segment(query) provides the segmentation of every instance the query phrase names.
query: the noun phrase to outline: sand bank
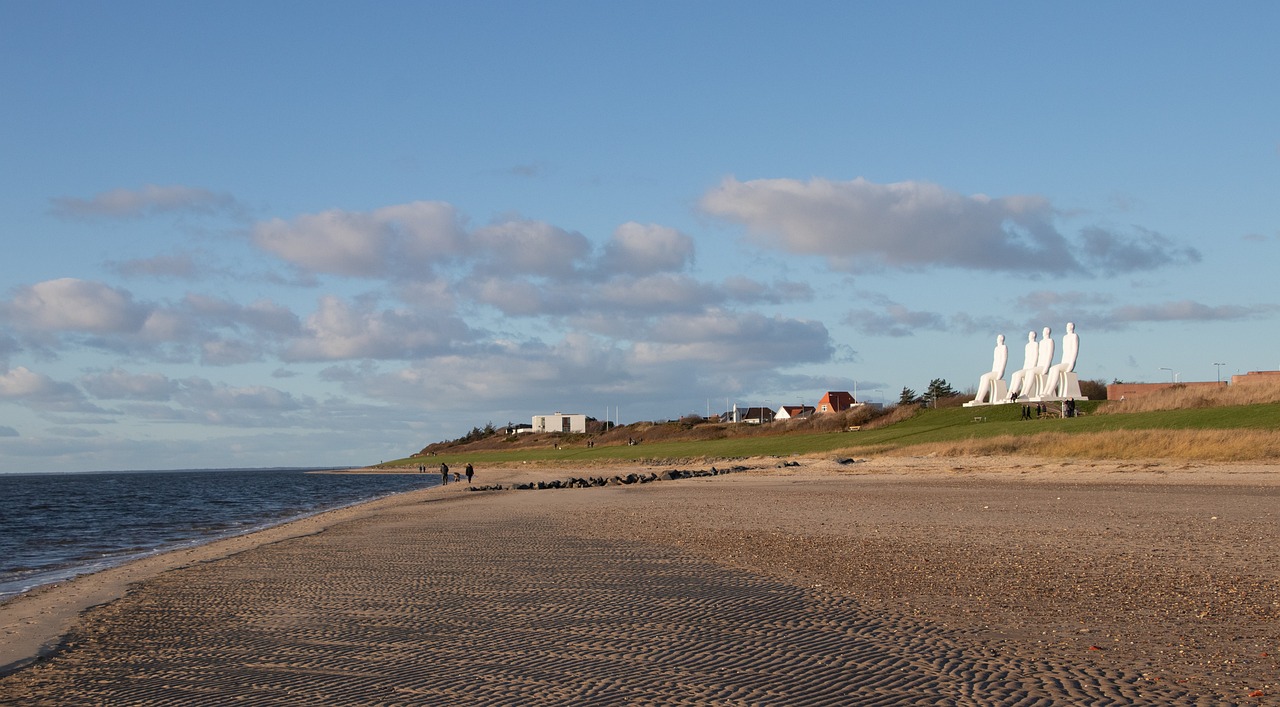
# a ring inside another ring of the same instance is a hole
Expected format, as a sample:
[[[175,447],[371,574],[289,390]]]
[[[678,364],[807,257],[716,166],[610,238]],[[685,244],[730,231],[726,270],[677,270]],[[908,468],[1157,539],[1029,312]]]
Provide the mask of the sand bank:
[[[1045,700],[1063,703],[1277,704],[1280,670],[1280,468],[1239,465],[1060,463],[1037,459],[878,459],[850,464],[805,460],[796,468],[773,464],[729,476],[590,489],[467,494],[464,484],[420,491],[76,580],[0,606],[7,664],[70,625],[62,650],[0,680],[0,701],[19,703],[185,703],[245,699],[262,703],[351,703],[982,704]],[[476,483],[570,477],[575,469],[481,469]]]

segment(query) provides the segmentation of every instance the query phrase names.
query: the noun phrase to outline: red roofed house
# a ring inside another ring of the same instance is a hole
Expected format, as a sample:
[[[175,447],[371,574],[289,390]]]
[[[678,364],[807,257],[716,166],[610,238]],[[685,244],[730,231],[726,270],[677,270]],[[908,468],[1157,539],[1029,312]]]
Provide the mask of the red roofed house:
[[[818,414],[832,412],[839,412],[847,410],[854,406],[856,402],[850,393],[843,391],[827,391],[817,405],[816,410]]]

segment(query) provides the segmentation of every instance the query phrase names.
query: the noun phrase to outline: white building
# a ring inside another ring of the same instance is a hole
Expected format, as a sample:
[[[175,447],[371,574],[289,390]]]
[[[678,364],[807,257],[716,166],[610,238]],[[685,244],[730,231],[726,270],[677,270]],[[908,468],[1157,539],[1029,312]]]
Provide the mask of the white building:
[[[586,416],[581,414],[564,414],[557,412],[551,415],[543,415],[533,416],[532,420],[533,432],[586,433]]]

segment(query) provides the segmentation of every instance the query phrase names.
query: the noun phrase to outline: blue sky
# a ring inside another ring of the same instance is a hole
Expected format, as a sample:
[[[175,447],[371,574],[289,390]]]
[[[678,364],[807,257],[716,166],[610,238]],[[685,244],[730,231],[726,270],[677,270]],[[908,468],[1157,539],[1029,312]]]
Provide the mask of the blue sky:
[[[0,1],[0,230],[6,250],[0,277],[0,471],[358,464],[405,456],[430,442],[555,411],[659,420],[742,405],[814,404],[825,390],[855,390],[863,400],[893,402],[904,385],[921,391],[936,376],[966,390],[989,368],[996,333],[1021,344],[1029,330],[1077,324],[1080,377],[1129,381],[1200,380],[1280,366],[1280,303],[1273,273],[1280,250],[1280,142],[1275,3],[1064,3],[440,2],[108,3]]]

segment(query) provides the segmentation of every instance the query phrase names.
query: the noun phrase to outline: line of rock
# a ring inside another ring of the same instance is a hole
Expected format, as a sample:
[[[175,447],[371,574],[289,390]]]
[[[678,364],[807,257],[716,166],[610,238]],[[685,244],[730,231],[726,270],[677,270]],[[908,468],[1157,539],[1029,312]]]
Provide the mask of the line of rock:
[[[675,469],[642,474],[634,473],[609,477],[572,477],[568,479],[531,482],[520,482],[469,487],[468,491],[535,490],[581,488],[628,485],[689,478],[706,477],[744,471],[749,468],[741,465],[723,469],[712,467],[708,470],[681,470]]]

